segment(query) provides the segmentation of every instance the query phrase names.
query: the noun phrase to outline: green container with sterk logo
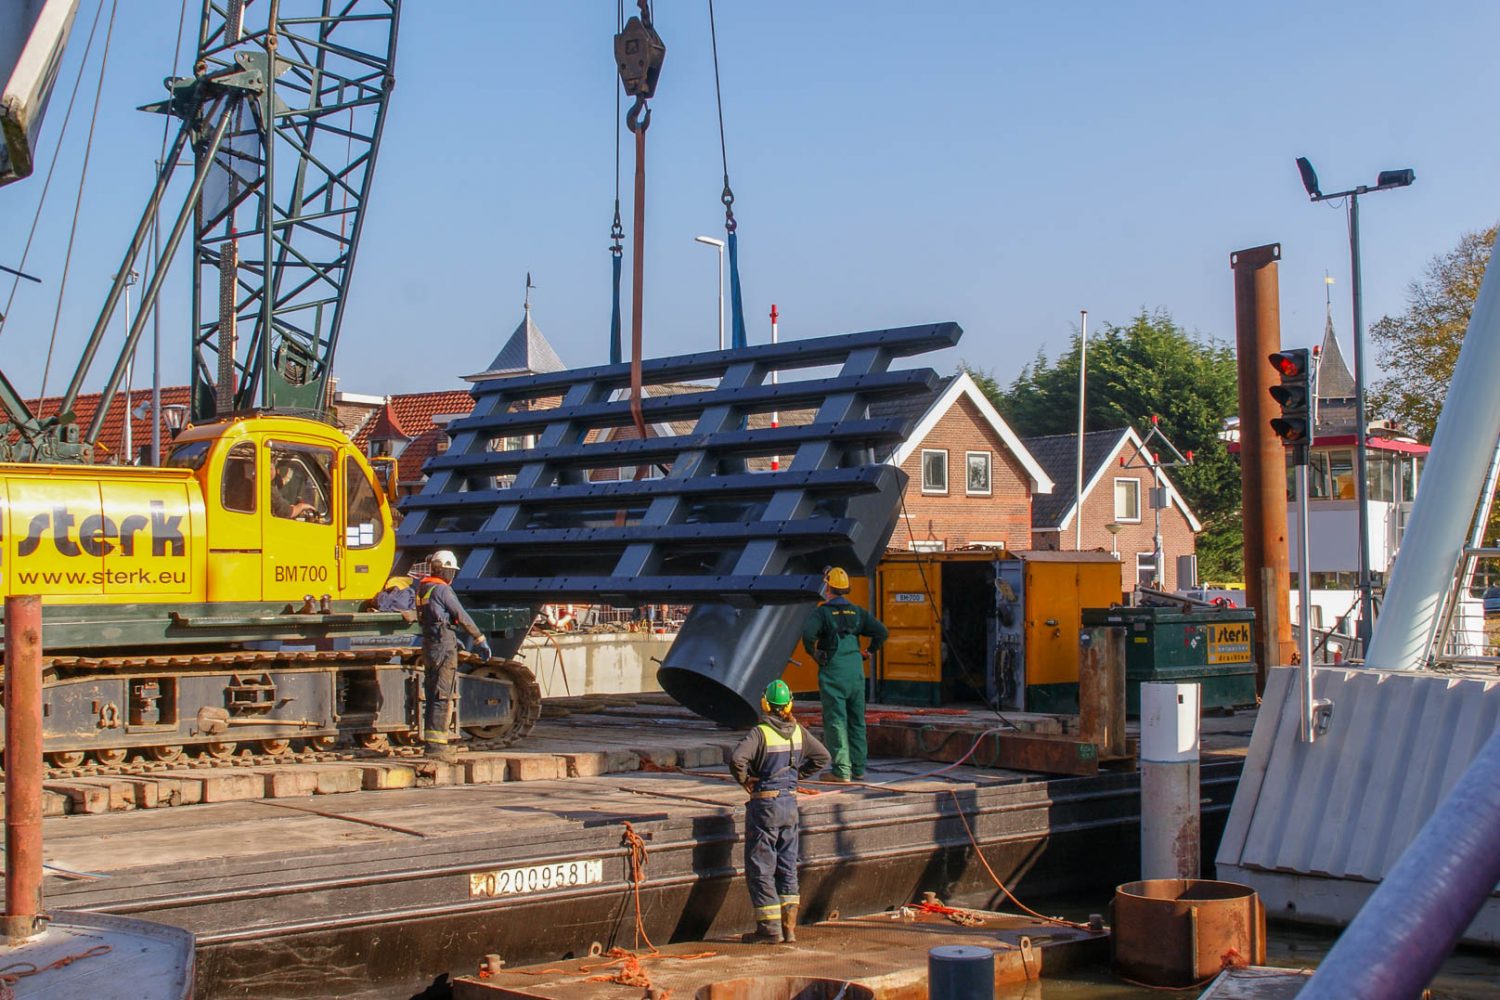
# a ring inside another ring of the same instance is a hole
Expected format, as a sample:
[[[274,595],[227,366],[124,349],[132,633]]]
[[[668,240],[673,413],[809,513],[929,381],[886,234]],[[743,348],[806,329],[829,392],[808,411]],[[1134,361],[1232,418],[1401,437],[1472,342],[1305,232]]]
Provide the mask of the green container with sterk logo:
[[[1188,610],[1160,607],[1083,609],[1083,627],[1123,627],[1126,632],[1126,700],[1128,716],[1139,716],[1141,684],[1146,682],[1199,683],[1202,688],[1201,705],[1204,710],[1224,710],[1254,706],[1256,700],[1255,677],[1251,636],[1254,620],[1253,609]]]

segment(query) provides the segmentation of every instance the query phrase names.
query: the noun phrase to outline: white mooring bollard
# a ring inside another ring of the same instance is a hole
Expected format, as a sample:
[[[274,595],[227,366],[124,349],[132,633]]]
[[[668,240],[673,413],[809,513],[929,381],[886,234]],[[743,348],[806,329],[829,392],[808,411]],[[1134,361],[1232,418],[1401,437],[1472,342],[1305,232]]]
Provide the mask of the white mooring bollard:
[[[1199,776],[1200,684],[1146,683],[1141,684],[1141,879],[1179,878],[1192,880],[1200,875],[1200,783]]]

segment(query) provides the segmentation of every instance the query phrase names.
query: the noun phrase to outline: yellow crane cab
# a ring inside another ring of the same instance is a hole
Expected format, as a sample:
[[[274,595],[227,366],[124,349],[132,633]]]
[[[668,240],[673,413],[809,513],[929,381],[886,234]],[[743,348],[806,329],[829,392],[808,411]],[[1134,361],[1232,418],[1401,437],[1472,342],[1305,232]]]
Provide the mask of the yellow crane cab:
[[[341,432],[329,425],[299,417],[248,415],[186,429],[175,439],[164,468],[92,465],[0,464],[0,594],[44,593],[49,604],[111,604],[300,601],[305,597],[362,600],[375,596],[387,578],[395,554],[390,503],[370,465]]]
[[[202,490],[206,528],[206,599],[210,601],[299,601],[307,596],[365,600],[380,591],[393,562],[394,540],[389,503],[369,464],[343,433],[330,425],[294,416],[251,415],[187,428],[174,441],[165,466],[191,470]]]

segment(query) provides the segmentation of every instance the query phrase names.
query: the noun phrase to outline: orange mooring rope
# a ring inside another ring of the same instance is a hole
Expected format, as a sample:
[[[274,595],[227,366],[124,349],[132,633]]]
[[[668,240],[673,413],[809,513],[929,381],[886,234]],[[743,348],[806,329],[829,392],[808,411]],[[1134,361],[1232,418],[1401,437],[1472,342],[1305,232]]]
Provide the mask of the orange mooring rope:
[[[961,802],[955,791],[949,790],[955,803],[956,811],[976,855],[984,868],[996,885],[1011,902],[1024,913],[1043,922],[1085,930],[1091,929],[1087,924],[1043,915],[1030,908],[1020,901],[998,877],[985,858],[964,814]]]
[[[624,831],[622,837],[622,845],[628,847],[630,852],[631,877],[635,914],[636,948],[643,939],[653,956],[660,953],[650,940],[644,927],[640,897],[640,891],[648,858],[645,841],[634,829],[630,821],[624,821]]]

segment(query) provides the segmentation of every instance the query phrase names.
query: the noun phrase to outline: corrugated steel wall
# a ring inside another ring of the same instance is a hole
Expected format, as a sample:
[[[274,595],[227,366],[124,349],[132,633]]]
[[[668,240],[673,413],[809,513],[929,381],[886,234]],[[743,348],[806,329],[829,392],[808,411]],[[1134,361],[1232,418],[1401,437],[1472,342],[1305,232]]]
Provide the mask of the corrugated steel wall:
[[[1321,668],[1315,671],[1314,694],[1335,702],[1329,728],[1312,746],[1297,741],[1299,710],[1296,668],[1278,668],[1271,672],[1245,768],[1218,855],[1218,864],[1236,869],[1253,884],[1253,870],[1376,882],[1387,872],[1500,723],[1500,678],[1410,672]],[[1319,892],[1315,880],[1304,891]]]

